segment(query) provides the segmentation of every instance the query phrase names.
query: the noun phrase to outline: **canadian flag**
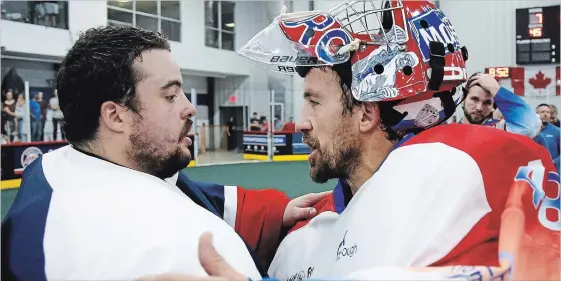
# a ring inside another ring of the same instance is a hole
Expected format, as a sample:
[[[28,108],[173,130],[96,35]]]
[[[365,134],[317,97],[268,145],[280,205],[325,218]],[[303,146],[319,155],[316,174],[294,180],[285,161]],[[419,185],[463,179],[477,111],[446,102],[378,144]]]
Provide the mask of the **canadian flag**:
[[[520,96],[536,97],[543,96],[554,96],[552,95],[561,96],[560,85],[561,81],[560,74],[560,66],[527,66],[525,67],[515,67],[511,68],[511,76],[510,83],[504,80],[500,82],[503,86],[511,89],[516,94]]]
[[[559,67],[549,67],[543,66],[541,67],[525,67],[525,89],[524,96],[548,96],[559,95],[559,86],[557,82],[559,79]]]

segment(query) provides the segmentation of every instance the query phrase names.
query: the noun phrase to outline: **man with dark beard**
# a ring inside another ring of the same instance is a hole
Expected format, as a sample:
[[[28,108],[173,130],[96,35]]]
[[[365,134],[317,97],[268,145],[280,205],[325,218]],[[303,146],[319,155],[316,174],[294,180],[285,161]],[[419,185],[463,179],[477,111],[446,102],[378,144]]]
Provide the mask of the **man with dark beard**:
[[[469,78],[465,88],[463,89],[464,95],[463,109],[464,117],[458,123],[482,125],[493,127],[533,138],[539,133],[540,124],[536,120],[532,108],[521,98],[500,85],[491,75],[482,73],[475,73]],[[498,108],[503,115],[505,119],[499,120],[493,118],[493,112]]]
[[[61,108],[64,114],[64,130],[70,145],[43,155],[25,168],[22,184],[14,203],[2,223],[2,280],[128,280],[143,276],[167,271],[204,276],[206,271],[197,262],[198,237],[205,231],[214,233],[216,247],[235,268],[247,276],[258,278],[265,274],[258,270],[258,263],[252,256],[253,250],[243,242],[255,247],[260,258],[272,254],[283,228],[289,228],[299,219],[313,217],[315,210],[309,207],[324,195],[304,196],[291,201],[281,192],[273,190],[246,191],[238,187],[202,183],[189,180],[181,171],[191,160],[188,135],[196,110],[184,94],[180,68],[171,56],[169,42],[158,33],[130,27],[91,28],[79,37],[61,64],[57,77],[57,88]]]
[[[319,183],[335,177],[339,181],[332,193],[316,204],[319,214],[312,219],[298,222],[283,240],[269,268],[269,275],[280,280],[498,280],[559,280],[559,215],[546,216],[546,211],[559,214],[559,175],[545,149],[527,137],[484,126],[454,124],[440,125],[453,114],[462,96],[457,87],[466,81],[465,64],[467,49],[461,46],[449,18],[430,1],[386,1],[365,5],[363,1],[345,1],[329,11],[315,11],[281,14],[239,50],[240,54],[271,70],[304,77],[304,102],[296,129],[304,133],[304,140],[312,149],[309,159],[311,179]],[[231,269],[213,249],[206,235],[201,238],[200,256],[207,272],[218,278],[209,280],[244,280],[244,275]],[[166,275],[145,280],[202,280],[198,277]],[[484,81],[476,78],[470,82],[486,86]],[[439,29],[446,40],[436,39]]]
[[[319,214],[312,219],[298,222],[283,240],[269,268],[269,275],[280,280],[445,280],[476,279],[480,280],[513,279],[559,280],[559,216],[546,216],[545,211],[559,213],[559,175],[545,149],[527,137],[483,126],[454,124],[442,125],[454,112],[461,95],[457,88],[467,80],[465,74],[466,48],[461,46],[450,19],[430,1],[383,1],[366,5],[361,1],[346,1],[327,11],[299,12],[280,15],[239,50],[240,54],[271,70],[304,77],[304,102],[296,129],[306,134],[304,140],[312,149],[309,159],[311,179],[319,183],[335,177],[339,182],[332,193],[316,204]],[[217,276],[242,280],[244,275],[224,268],[228,265],[210,266],[208,262],[222,260],[215,255],[214,259],[205,260],[205,269]],[[210,243],[203,236],[200,256],[204,257]],[[488,89],[484,80],[476,78],[470,82]]]

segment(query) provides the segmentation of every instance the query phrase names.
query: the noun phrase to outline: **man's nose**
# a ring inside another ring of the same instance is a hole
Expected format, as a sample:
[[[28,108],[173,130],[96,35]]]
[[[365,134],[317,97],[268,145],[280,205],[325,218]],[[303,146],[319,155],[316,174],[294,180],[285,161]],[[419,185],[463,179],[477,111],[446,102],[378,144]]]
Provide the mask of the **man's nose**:
[[[188,119],[196,115],[197,111],[195,106],[189,101],[185,95],[183,95],[184,99],[183,101],[184,103],[184,107],[181,112],[181,119]]]
[[[297,132],[307,132],[313,129],[312,128],[311,122],[307,121],[300,121],[296,123],[295,127]]]

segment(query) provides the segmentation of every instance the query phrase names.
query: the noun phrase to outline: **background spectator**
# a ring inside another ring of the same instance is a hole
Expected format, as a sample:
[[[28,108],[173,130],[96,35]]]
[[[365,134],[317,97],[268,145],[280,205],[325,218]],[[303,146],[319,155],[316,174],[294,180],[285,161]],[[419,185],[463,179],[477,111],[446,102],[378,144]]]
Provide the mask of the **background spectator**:
[[[29,139],[27,135],[26,134],[24,139],[24,131],[28,120],[25,116],[25,95],[23,94],[19,94],[17,99],[15,113],[16,119],[17,135],[18,141],[26,141]]]
[[[40,119],[41,124],[40,135],[39,140],[42,141],[44,140],[44,132],[45,124],[47,120],[47,112],[49,109],[49,104],[45,101],[43,99],[43,92],[40,92],[36,94],[35,98],[38,103],[40,107],[40,114],[41,112]]]
[[[551,114],[550,119],[551,117],[551,119],[550,123],[558,127],[560,127],[560,122],[558,118],[558,111],[556,106],[552,104],[550,104]]]
[[[295,123],[293,121],[293,117],[289,117],[289,121],[284,124],[282,130],[283,131],[288,131],[295,132]]]
[[[254,112],[252,117],[250,120],[250,130],[253,131],[261,131],[261,122],[258,116],[258,113],[256,112]]]
[[[12,92],[8,91],[6,94],[6,99],[3,103],[3,111],[5,114],[1,117],[3,118],[2,123],[3,128],[5,131],[4,135],[6,136],[8,142],[12,141],[13,137],[16,135],[15,118],[16,100],[15,100]]]
[[[226,125],[227,137],[227,150],[232,150],[236,148],[235,143],[236,135],[234,131],[235,121],[233,116],[232,115],[229,119],[229,120]]]
[[[52,109],[52,117],[53,135],[52,139],[57,141],[58,125],[62,123],[61,122],[63,118],[63,114],[62,111],[59,106],[58,94],[56,89],[55,88],[53,95],[53,96],[49,101],[49,106],[51,111]],[[62,137],[63,141],[65,139],[65,135],[63,130],[61,130]]]
[[[561,132],[560,128],[555,126],[550,123],[551,119],[551,110],[550,105],[546,104],[541,104],[537,106],[536,111],[540,117],[542,121],[542,125],[540,133],[545,139],[547,143],[547,148],[556,166],[558,170],[559,168],[560,144]]]
[[[41,133],[43,129],[42,127],[41,116],[41,106],[38,100],[39,99],[38,94],[33,97],[35,98],[30,100],[30,107],[31,137],[31,141],[40,141],[41,139]]]
[[[277,115],[275,115],[274,124],[274,130],[277,131],[281,130],[283,125],[282,120],[281,122],[281,117]]]

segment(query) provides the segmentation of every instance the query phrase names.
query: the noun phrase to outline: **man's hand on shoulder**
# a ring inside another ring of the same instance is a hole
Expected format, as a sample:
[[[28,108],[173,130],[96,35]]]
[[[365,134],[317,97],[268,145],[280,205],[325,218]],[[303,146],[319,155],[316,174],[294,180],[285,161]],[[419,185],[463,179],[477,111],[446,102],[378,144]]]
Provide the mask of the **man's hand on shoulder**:
[[[301,196],[291,200],[286,207],[283,217],[283,227],[288,228],[292,227],[295,223],[301,220],[310,219],[317,215],[317,210],[313,206],[317,203],[328,194],[333,191],[326,191],[328,192],[316,193],[312,193]]]

